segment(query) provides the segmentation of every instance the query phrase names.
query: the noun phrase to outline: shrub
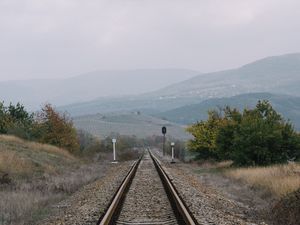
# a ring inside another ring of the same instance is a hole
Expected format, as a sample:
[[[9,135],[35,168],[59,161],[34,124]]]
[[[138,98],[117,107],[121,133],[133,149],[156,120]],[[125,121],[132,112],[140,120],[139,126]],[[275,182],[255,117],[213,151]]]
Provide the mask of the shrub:
[[[208,112],[208,120],[206,121],[201,121],[187,128],[187,131],[193,135],[194,137],[195,138],[188,143],[188,148],[192,151],[198,152],[198,158],[206,159],[211,158],[217,158],[217,150],[216,139],[217,133],[220,128],[220,121],[221,123],[220,115],[215,111],[212,111]]]
[[[200,157],[205,159],[212,158],[219,160],[233,160],[235,165],[268,165],[274,163],[280,163],[285,162],[289,159],[294,158],[299,159],[300,151],[300,136],[294,129],[291,123],[285,121],[280,114],[275,111],[269,102],[265,101],[259,101],[253,110],[245,109],[242,113],[235,109],[228,107],[219,111],[210,111],[208,120],[199,122],[191,126],[187,129],[195,138],[189,142],[189,149],[198,153]]]
[[[37,115],[35,126],[35,137],[39,139],[42,142],[50,144],[67,149],[72,152],[75,152],[79,150],[79,141],[77,136],[77,132],[73,125],[72,121],[66,113],[60,113],[56,111],[50,104],[46,104],[42,109]]]
[[[3,134],[11,134],[24,138],[30,139],[32,134],[31,133],[32,126],[34,121],[33,116],[34,115],[29,113],[25,110],[24,106],[19,103],[15,105],[11,104],[7,107],[4,106],[3,102],[0,102],[0,133]]]
[[[300,220],[300,189],[298,189],[298,190],[286,196],[281,200],[274,206],[272,211],[275,224],[278,225],[284,224],[287,225],[298,225]]]

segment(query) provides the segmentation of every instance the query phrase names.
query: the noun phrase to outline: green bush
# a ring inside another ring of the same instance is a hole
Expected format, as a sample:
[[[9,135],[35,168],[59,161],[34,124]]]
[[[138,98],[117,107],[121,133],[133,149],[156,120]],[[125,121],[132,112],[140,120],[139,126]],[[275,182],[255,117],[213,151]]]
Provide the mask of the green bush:
[[[294,129],[291,123],[284,120],[281,115],[276,112],[268,101],[259,101],[254,109],[245,109],[242,113],[235,109],[228,107],[219,111],[213,111],[209,112],[208,120],[199,122],[191,126],[187,129],[195,138],[189,142],[189,149],[198,153],[201,158],[206,159],[211,158],[219,160],[233,160],[236,165],[266,165],[274,163],[280,163],[285,162],[290,159],[299,159],[300,155],[300,136]]]
[[[5,134],[10,134],[23,138],[30,139],[32,135],[32,128],[34,120],[33,118],[33,114],[28,113],[25,109],[24,106],[19,103],[15,105],[11,104],[8,107],[4,106],[4,102],[0,102],[0,133]]]

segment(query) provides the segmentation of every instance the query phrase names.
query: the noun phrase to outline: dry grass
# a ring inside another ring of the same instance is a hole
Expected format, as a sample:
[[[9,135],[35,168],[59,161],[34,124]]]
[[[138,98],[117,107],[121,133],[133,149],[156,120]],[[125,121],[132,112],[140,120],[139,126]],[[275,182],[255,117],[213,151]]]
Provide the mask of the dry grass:
[[[64,167],[69,167],[73,165],[77,165],[80,161],[77,159],[67,151],[63,149],[54,146],[32,142],[23,140],[19,138],[13,136],[5,135],[0,135],[0,174],[8,174],[11,176],[19,177],[26,176],[31,176],[31,174],[38,175],[40,176],[44,174],[57,174],[64,171]]]
[[[105,175],[106,165],[102,163],[95,163],[85,164],[65,150],[53,146],[26,141],[12,136],[0,135],[0,225],[19,225],[32,224],[42,216],[47,214],[50,204],[74,192],[84,185],[85,185]],[[1,179],[4,174],[8,174],[10,182],[5,182]]]
[[[300,188],[300,164],[294,163],[284,165],[278,165],[266,167],[241,168],[237,169],[232,169],[225,172],[225,175],[232,178],[242,181],[248,184],[253,187],[263,188],[269,193],[276,197],[281,197],[285,195],[295,191]]]
[[[75,170],[74,169],[66,170],[64,173],[57,176],[51,175],[47,175],[42,179],[23,181],[17,181],[13,187],[6,186],[6,188],[0,189],[0,225],[24,225],[33,224],[48,213],[50,204],[59,200],[74,192],[83,186],[105,175],[107,166],[93,163],[95,164],[83,165]]]
[[[2,171],[9,174],[16,174],[25,175],[31,173],[33,169],[33,163],[20,157],[16,152],[4,150],[0,152],[0,171]]]
[[[43,151],[48,153],[57,154],[72,160],[76,158],[68,152],[68,151],[51,145],[34,142],[26,141],[20,138],[14,136],[8,135],[0,135],[0,142],[8,142],[13,143],[17,145],[22,145],[26,148],[28,148],[34,151]]]
[[[10,225],[15,224],[13,225],[19,224],[17,225],[33,224],[27,221],[34,219],[34,218],[40,216],[37,214],[41,212],[40,208],[46,205],[55,199],[61,199],[62,194],[57,194],[55,195],[51,194],[43,193],[39,191],[22,191],[18,190],[12,191],[0,191],[0,225]],[[23,218],[29,218],[28,219]]]
[[[228,168],[233,164],[233,160],[232,162],[231,160],[218,162],[205,160],[206,161],[202,161],[198,162],[200,161],[194,162],[194,163],[204,169],[223,169]]]
[[[51,209],[49,207],[52,203],[56,202],[64,198],[70,194],[76,191],[83,186],[103,176],[104,176],[106,170],[103,166],[95,165],[88,165],[82,166],[76,170],[65,171],[65,173],[58,176],[50,175],[41,180],[37,180],[25,182],[18,182],[11,188],[5,188],[0,191],[0,225],[22,225],[35,224],[40,219],[46,216]]]

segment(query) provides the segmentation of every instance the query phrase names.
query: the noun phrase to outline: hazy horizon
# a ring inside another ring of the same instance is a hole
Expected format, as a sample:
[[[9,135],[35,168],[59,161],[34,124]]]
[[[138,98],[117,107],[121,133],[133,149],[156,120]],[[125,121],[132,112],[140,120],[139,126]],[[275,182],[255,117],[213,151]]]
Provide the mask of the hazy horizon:
[[[30,0],[20,1],[12,0],[10,1],[0,1],[0,30],[1,34],[0,45],[0,81],[57,78],[68,78],[92,71],[179,68],[195,70],[203,73],[235,68],[256,60],[270,56],[300,52],[298,41],[300,37],[299,27],[300,23],[300,15],[297,10],[300,6],[300,1],[290,0],[284,2],[277,0],[248,1],[229,0],[220,2],[216,1],[200,1],[192,0],[188,2],[180,0],[150,1],[145,0],[141,1],[132,0],[122,1],[118,0],[112,1],[103,0],[86,2],[69,0],[52,1],[48,0],[41,2]]]
[[[180,70],[193,71],[200,75],[202,73],[201,71],[193,70],[186,68],[138,68],[136,69],[127,69],[129,70],[121,69],[101,70],[96,70],[83,72],[78,74],[71,74],[66,76],[52,77],[42,77],[14,78],[9,78],[6,80],[1,80],[0,78],[0,82],[6,82],[25,81],[35,81],[44,80],[42,81],[49,80],[54,80],[61,81],[70,79],[77,78],[91,74],[94,74],[99,73],[100,78],[102,76],[105,80],[105,76],[104,74],[105,72],[109,73],[114,72],[121,72],[119,73],[126,72],[145,71],[149,71],[172,70]],[[186,74],[183,74],[183,78],[182,81],[193,77],[193,75],[189,76],[186,76]]]

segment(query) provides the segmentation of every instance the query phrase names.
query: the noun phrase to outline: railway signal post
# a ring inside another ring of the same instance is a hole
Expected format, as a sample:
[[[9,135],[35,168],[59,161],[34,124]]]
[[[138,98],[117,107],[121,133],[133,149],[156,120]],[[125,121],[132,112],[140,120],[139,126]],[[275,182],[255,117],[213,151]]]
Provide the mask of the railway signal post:
[[[175,163],[174,158],[174,149],[175,143],[173,142],[171,143],[172,155],[172,159],[171,163]]]
[[[116,158],[116,139],[114,138],[112,139],[113,149],[113,163],[117,163]]]
[[[165,126],[163,127],[162,127],[163,141],[163,156],[165,156],[165,136],[167,132],[167,130]]]

